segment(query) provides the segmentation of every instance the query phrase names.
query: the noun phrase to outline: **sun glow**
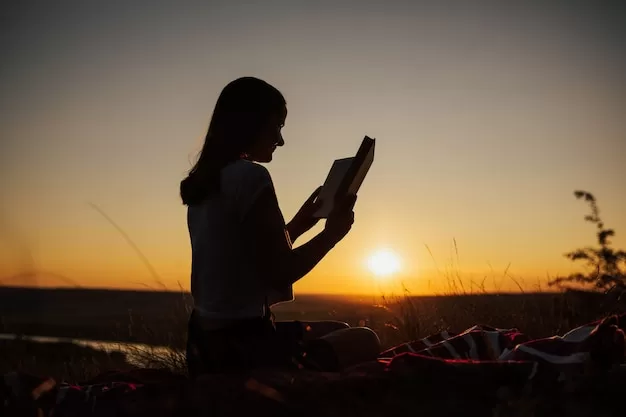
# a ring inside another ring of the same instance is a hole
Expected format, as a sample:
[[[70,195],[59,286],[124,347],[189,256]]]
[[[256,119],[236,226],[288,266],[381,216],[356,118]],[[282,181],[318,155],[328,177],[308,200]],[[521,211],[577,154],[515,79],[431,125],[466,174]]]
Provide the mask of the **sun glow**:
[[[400,271],[400,259],[396,253],[388,249],[380,249],[375,252],[368,258],[367,263],[368,269],[375,275],[381,278],[388,277]]]

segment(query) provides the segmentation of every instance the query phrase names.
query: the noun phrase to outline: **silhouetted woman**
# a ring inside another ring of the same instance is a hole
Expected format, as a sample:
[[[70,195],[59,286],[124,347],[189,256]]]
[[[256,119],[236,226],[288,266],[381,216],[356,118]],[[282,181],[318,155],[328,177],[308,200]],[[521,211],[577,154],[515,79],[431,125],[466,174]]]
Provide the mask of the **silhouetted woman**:
[[[322,232],[303,245],[293,249],[292,242],[318,222],[312,215],[319,205],[316,199],[319,189],[312,194],[290,223],[286,224],[278,204],[272,180],[266,168],[258,164],[271,162],[275,149],[285,144],[281,133],[287,114],[286,101],[278,90],[264,81],[251,77],[244,77],[231,82],[222,91],[217,101],[199,159],[179,186],[183,203],[188,206],[187,218],[192,250],[191,288],[194,304],[188,327],[187,364],[191,378],[206,373],[247,370],[260,367],[286,368],[303,367],[325,370],[335,370],[358,362],[376,358],[380,341],[370,329],[352,328],[341,322],[314,322],[307,325],[297,322],[274,322],[270,307],[274,303],[293,300],[292,285],[308,273],[350,230],[354,220],[353,209],[355,198],[348,199],[329,216]]]

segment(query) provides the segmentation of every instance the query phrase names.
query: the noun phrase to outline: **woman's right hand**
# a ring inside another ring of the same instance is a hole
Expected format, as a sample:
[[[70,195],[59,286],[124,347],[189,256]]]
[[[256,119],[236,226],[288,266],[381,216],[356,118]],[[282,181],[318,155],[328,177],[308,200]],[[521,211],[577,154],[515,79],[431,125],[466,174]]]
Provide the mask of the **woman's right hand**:
[[[335,207],[326,220],[324,232],[334,243],[337,243],[345,237],[351,229],[354,222],[354,214],[353,210],[356,200],[356,195],[351,195],[346,198],[343,203],[335,206]]]

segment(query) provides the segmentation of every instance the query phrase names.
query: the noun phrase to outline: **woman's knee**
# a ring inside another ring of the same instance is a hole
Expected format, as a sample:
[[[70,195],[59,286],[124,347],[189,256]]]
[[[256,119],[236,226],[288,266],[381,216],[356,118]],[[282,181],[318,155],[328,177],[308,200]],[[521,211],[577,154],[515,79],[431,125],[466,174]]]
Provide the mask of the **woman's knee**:
[[[331,344],[342,369],[360,363],[377,359],[381,349],[381,343],[379,337],[372,329],[365,327],[355,327],[337,330],[321,338]]]
[[[339,330],[350,328],[350,325],[347,323],[339,321],[334,321],[327,320],[323,321],[311,321],[301,322],[302,327],[304,332],[304,340],[311,340],[323,337],[326,335]]]
[[[381,342],[379,337],[375,331],[368,327],[356,327],[354,328],[346,329],[347,339],[361,347],[363,351],[367,350],[369,352],[376,357],[377,357],[380,352],[381,346]]]

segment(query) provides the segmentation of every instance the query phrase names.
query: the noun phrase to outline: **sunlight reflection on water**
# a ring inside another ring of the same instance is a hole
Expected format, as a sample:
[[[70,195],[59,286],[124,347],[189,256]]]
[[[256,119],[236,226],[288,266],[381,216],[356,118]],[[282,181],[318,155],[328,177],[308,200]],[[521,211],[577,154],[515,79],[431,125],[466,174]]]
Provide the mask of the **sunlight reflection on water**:
[[[31,336],[12,334],[0,334],[0,340],[20,340],[44,343],[71,343],[79,346],[91,348],[107,352],[118,352],[124,354],[128,362],[132,365],[138,366],[142,365],[142,358],[148,353],[156,355],[162,355],[171,353],[173,349],[163,346],[154,346],[145,344],[103,341],[44,336]]]

